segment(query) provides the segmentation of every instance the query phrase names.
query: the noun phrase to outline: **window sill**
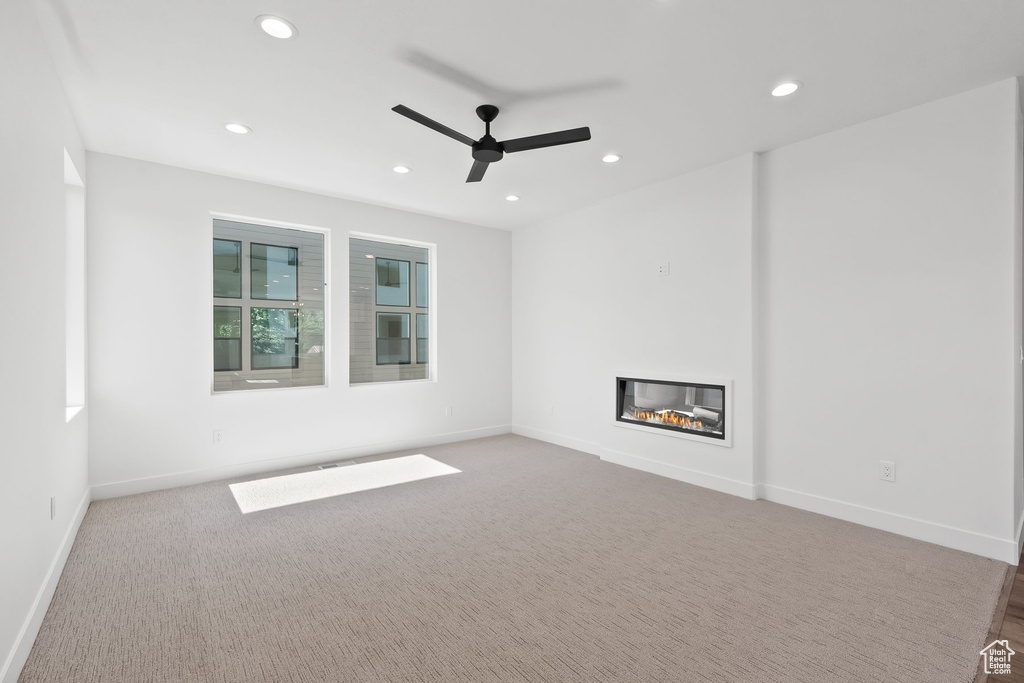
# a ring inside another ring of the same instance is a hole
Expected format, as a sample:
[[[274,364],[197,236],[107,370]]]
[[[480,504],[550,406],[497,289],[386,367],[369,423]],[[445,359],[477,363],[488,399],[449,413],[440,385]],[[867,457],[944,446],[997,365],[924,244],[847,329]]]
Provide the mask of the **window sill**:
[[[70,423],[72,419],[84,409],[84,405],[77,406],[66,406],[66,423]]]
[[[292,391],[300,391],[325,390],[329,388],[327,384],[323,384],[306,386],[284,386],[286,387],[266,385],[259,389],[223,390],[218,391],[211,388],[210,396],[256,395],[265,395],[269,393]]]
[[[349,384],[349,388],[365,387],[370,386],[393,385],[407,385],[429,383],[435,383],[437,378],[427,377],[427,378],[404,380],[389,380],[368,382],[352,383]]]

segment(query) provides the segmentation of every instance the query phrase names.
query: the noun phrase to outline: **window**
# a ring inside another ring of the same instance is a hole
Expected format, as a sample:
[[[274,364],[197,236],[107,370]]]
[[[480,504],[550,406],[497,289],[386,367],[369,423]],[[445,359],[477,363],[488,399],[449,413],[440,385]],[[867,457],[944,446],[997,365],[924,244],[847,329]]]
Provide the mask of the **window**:
[[[353,236],[350,241],[350,384],[429,379],[434,375],[430,363],[430,277],[429,266],[433,249],[431,245],[394,242]]]
[[[253,243],[251,247],[251,298],[272,300],[297,301],[298,295],[298,248]]]
[[[241,307],[214,306],[214,371],[242,370],[241,327]]]
[[[409,262],[390,259],[379,258],[375,260],[376,282],[376,301],[378,306],[409,306]]]
[[[213,388],[215,392],[286,387],[320,386],[325,384],[325,333],[326,287],[325,276],[326,236],[320,232],[213,219]]]
[[[420,308],[427,308],[429,299],[429,273],[427,264],[423,263],[416,263],[416,305]]]
[[[376,361],[377,365],[410,364],[410,356],[409,313],[382,313],[378,312],[376,316],[377,342],[377,354]]]
[[[429,320],[427,314],[416,313],[416,353],[417,363],[424,364],[428,362],[429,336]]]
[[[298,311],[291,309],[251,307],[252,369],[285,368],[298,368]]]
[[[428,300],[430,302],[430,272],[427,268],[427,263],[416,263],[416,306],[419,308],[426,308]]]
[[[225,298],[241,298],[241,286],[242,278],[241,271],[242,259],[241,255],[242,243],[239,241],[214,239],[214,296]]]

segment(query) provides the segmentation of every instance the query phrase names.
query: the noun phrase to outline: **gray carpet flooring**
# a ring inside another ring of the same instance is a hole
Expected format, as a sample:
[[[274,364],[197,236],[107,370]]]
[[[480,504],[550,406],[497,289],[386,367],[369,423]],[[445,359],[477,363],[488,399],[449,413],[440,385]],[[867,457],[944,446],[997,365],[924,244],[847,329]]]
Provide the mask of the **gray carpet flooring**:
[[[242,515],[224,481],[92,503],[20,681],[24,683],[166,682],[451,682],[848,681],[971,682],[1008,565],[763,501],[752,502],[606,463],[576,451],[512,435],[403,452],[421,452],[463,471],[457,474]]]

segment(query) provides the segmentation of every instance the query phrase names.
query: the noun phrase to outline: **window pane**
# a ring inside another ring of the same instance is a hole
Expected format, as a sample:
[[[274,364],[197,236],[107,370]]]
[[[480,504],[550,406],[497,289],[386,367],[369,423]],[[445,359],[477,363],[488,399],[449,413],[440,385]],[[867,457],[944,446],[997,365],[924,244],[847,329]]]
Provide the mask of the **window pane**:
[[[215,297],[241,298],[241,242],[235,241],[213,239],[213,267],[214,271],[213,284],[213,293]]]
[[[237,371],[242,369],[241,360],[241,339],[214,339],[214,371],[232,370]]]
[[[298,319],[297,310],[253,307],[251,311],[251,344],[252,352],[251,365],[253,369],[298,368]]]
[[[256,299],[264,299],[297,301],[297,278],[298,249],[290,247],[283,247],[252,243],[251,248],[251,298]]]
[[[410,318],[409,314],[378,313],[376,317],[377,323],[377,364],[381,365],[396,364],[407,364],[411,363],[410,352]]]
[[[241,307],[236,307],[214,306],[214,338],[240,338],[241,334]]]
[[[214,371],[242,370],[241,345],[241,307],[234,307],[214,306]]]
[[[417,364],[424,364],[428,362],[429,339],[429,320],[427,314],[416,314],[416,360]]]
[[[401,306],[410,306],[409,289],[409,262],[390,259],[376,258],[376,299],[378,305]]]
[[[416,263],[416,303],[417,307],[425,308],[428,307],[429,291],[429,280],[428,265],[424,263]]]

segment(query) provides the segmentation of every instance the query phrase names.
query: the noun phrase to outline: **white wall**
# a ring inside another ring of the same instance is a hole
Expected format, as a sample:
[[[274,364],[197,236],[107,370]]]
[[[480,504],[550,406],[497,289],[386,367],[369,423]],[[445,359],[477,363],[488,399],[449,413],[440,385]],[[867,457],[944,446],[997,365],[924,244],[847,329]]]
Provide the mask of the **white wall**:
[[[89,153],[89,211],[91,404],[90,469],[95,496],[113,495],[370,452],[507,431],[511,415],[510,233],[404,212],[117,157]],[[210,212],[319,227],[331,230],[329,387],[210,395],[211,356]],[[438,322],[438,381],[348,387],[348,234],[350,230],[437,244],[437,300],[431,303]],[[223,442],[213,444],[213,429],[223,430]],[[453,405],[453,416],[445,417],[444,406]]]
[[[1015,309],[1015,261],[1021,257],[1016,238],[1017,87],[1012,79],[769,152],[761,157],[762,315],[764,458],[766,497],[936,540],[1015,561],[1014,472],[1019,325]],[[896,461],[896,483],[879,481],[879,460]],[[857,507],[886,514],[871,517]]]
[[[579,448],[609,459],[740,495],[754,495],[1016,563],[1016,522],[1021,511],[1020,376],[1020,162],[1017,81],[1012,79],[746,159],[736,160],[607,200],[600,205],[513,233],[514,421],[520,432]],[[638,367],[675,375],[724,375],[736,379],[735,446],[726,450],[612,427],[612,379],[616,371]],[[881,482],[878,462],[896,461],[897,482]],[[652,272],[658,259],[672,261],[672,276],[659,279]]]
[[[65,420],[65,213],[64,148],[80,171],[85,171],[84,151],[29,1],[13,0],[4,4],[4,21],[0,23],[0,91],[0,184],[0,216],[7,294],[4,298],[4,334],[0,336],[0,520],[0,671],[0,681],[15,681],[34,639],[88,500],[86,447],[89,406],[69,423]],[[50,496],[56,496],[56,518],[50,519]]]
[[[751,155],[608,199],[597,206],[513,232],[514,422],[521,433],[569,445],[615,461],[748,497],[753,496],[752,233],[754,214],[755,157]],[[625,429],[615,425],[615,377],[621,375],[653,379],[717,377],[733,380],[732,448]],[[670,265],[668,277],[657,276],[656,265],[666,260]]]

